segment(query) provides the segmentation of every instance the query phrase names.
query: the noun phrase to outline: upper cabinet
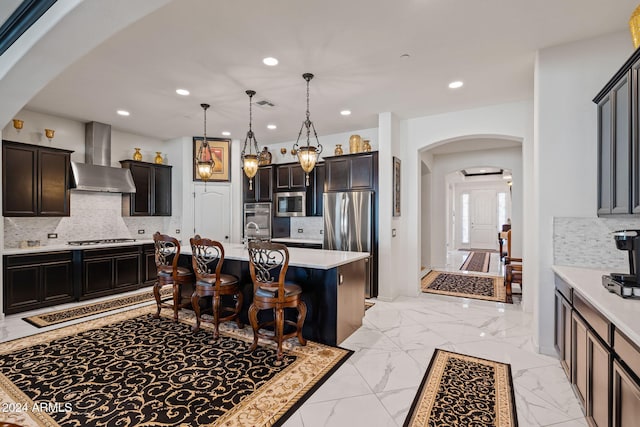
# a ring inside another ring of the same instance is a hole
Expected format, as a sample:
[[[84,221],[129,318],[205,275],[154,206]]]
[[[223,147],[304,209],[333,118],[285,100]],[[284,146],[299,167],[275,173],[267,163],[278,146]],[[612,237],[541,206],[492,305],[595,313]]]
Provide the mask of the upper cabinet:
[[[8,141],[3,141],[3,216],[7,217],[28,216],[70,216],[70,208],[69,183],[70,177],[70,159],[71,151],[19,143]]]
[[[264,202],[271,202],[273,199],[273,182],[274,166],[260,166],[256,175],[253,179],[252,188],[249,190],[249,181],[246,175],[242,174],[243,190],[243,202],[247,203]]]
[[[369,152],[329,157],[324,158],[325,162],[325,184],[324,189],[326,192],[360,190],[377,190],[378,152]]]
[[[305,183],[306,175],[299,163],[295,163],[291,164],[287,164],[277,165],[275,177],[276,177],[275,192],[300,191],[305,191],[306,187]]]
[[[172,201],[171,197],[172,185],[172,167],[167,165],[130,160],[122,160],[120,162],[123,168],[128,168],[131,172],[136,188],[136,193],[128,194],[123,194],[123,215],[138,216],[171,216],[172,212]]]
[[[622,214],[640,214],[640,165],[639,161],[640,89],[639,75],[640,63],[640,50],[635,52],[593,100],[597,105],[598,139],[598,201],[597,212],[599,216]]]

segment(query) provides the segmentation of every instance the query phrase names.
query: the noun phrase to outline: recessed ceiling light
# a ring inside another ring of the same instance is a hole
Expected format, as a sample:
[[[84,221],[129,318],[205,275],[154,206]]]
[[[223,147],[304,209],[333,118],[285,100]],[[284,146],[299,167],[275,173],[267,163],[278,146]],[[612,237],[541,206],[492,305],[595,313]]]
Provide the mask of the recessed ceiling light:
[[[117,114],[123,116],[130,116],[130,113],[128,111],[124,110],[117,110]]]
[[[229,136],[232,134],[228,131],[223,131],[222,134],[224,136]]]
[[[455,89],[459,88],[463,86],[463,82],[461,81],[454,81],[450,83],[449,83],[448,87],[452,89]]]
[[[187,96],[191,93],[188,90],[184,89],[176,89],[176,93],[183,96]]]
[[[406,53],[403,54],[399,56],[401,57],[399,58],[404,59],[408,59],[410,58],[410,54]]]
[[[342,110],[340,113],[341,115],[346,116],[350,115],[351,113],[351,111],[349,110]]]
[[[277,126],[274,124],[269,124],[268,123],[267,128],[272,130],[277,129]]]
[[[268,66],[274,66],[278,65],[279,61],[275,58],[273,57],[267,57],[263,59],[263,63]]]

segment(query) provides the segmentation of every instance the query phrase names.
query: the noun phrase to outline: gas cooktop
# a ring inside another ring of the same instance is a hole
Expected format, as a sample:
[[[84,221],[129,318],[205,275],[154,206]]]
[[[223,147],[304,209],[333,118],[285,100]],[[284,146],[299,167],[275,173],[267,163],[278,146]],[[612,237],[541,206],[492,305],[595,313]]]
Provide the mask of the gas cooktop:
[[[125,238],[116,238],[114,239],[102,239],[88,240],[68,241],[67,243],[68,245],[79,246],[91,245],[104,244],[114,243],[135,242],[137,239]]]

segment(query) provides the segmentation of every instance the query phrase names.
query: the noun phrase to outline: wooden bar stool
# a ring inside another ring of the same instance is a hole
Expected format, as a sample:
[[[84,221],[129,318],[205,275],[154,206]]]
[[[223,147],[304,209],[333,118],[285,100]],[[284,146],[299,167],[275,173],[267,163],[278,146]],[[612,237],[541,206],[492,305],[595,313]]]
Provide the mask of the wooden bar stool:
[[[191,301],[193,309],[196,315],[196,324],[193,328],[194,333],[199,330],[200,321],[214,323],[214,339],[219,338],[219,323],[235,319],[239,328],[245,327],[239,317],[243,301],[243,296],[238,283],[238,278],[232,275],[221,273],[224,260],[224,248],[220,242],[204,238],[197,235],[190,239],[192,251],[192,263],[196,278],[195,289]],[[212,320],[202,319],[201,315],[200,300],[204,297],[211,297],[212,303]],[[235,307],[221,305],[221,296],[231,295],[235,300]],[[222,315],[229,312],[227,316]]]
[[[301,345],[306,345],[306,340],[302,335],[302,329],[307,310],[306,305],[301,299],[302,289],[298,284],[285,283],[285,277],[289,262],[289,253],[287,247],[282,244],[267,242],[250,242],[248,246],[250,267],[250,272],[254,288],[253,301],[249,309],[248,315],[254,334],[254,340],[250,352],[257,348],[258,338],[270,339],[277,343],[277,361],[283,358],[282,345],[284,340],[296,336]],[[259,310],[274,310],[274,320],[259,323],[258,318]],[[284,319],[284,308],[294,308],[298,310],[297,322]],[[286,334],[284,332],[284,325],[294,326],[295,330]],[[273,333],[260,332],[261,328],[273,326]]]
[[[156,232],[153,236],[155,251],[155,259],[157,271],[157,279],[154,284],[153,291],[157,306],[157,313],[153,316],[159,319],[161,308],[168,308],[172,309],[174,313],[174,321],[178,321],[178,310],[187,307],[191,305],[190,301],[183,302],[182,293],[182,287],[185,285],[194,285],[194,275],[189,269],[178,265],[180,254],[180,244],[178,240],[173,237]],[[173,290],[171,298],[162,299],[160,293],[160,289],[165,286],[172,286]]]

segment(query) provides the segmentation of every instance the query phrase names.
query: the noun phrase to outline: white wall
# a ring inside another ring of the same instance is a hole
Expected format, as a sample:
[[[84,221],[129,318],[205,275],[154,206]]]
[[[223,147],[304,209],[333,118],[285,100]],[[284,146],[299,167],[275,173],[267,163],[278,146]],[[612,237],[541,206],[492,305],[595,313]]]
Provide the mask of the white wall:
[[[430,247],[431,255],[430,266],[445,266],[446,262],[447,240],[447,219],[448,213],[447,206],[444,202],[447,198],[447,177],[450,173],[471,167],[496,167],[504,169],[511,169],[513,173],[512,202],[512,235],[517,236],[512,243],[513,256],[522,256],[522,242],[521,231],[523,227],[522,210],[523,191],[522,182],[522,147],[511,148],[471,151],[434,156],[431,180],[431,201],[430,205],[431,221],[431,232]],[[422,239],[428,239],[423,229]]]
[[[537,121],[535,140],[537,162],[535,166],[538,186],[537,221],[535,232],[539,238],[537,268],[539,275],[538,331],[540,351],[553,354],[553,300],[554,280],[551,268],[553,261],[553,218],[560,216],[584,216],[595,217],[597,202],[597,130],[596,107],[592,99],[634,51],[628,32],[620,32],[605,36],[541,50],[537,56],[535,109]]]

